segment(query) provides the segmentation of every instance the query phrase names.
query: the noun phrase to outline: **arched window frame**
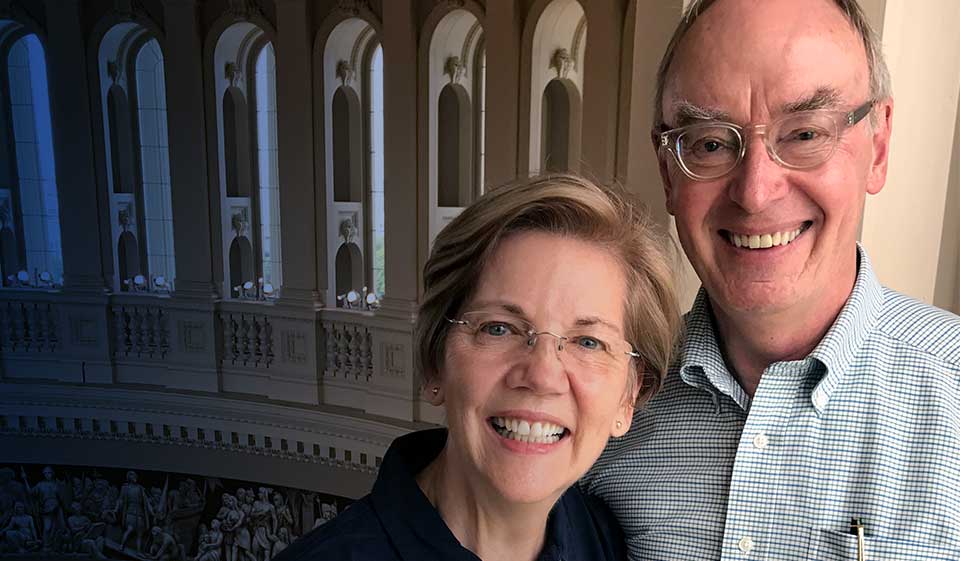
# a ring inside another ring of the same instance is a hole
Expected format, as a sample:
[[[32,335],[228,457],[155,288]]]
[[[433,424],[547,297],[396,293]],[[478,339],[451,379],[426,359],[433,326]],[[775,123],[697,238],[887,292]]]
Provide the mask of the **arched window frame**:
[[[520,170],[533,176],[541,172],[543,149],[543,122],[542,105],[544,92],[548,83],[555,79],[563,79],[565,85],[572,85],[577,94],[574,99],[582,100],[584,70],[583,66],[587,27],[586,13],[580,0],[534,0],[526,19],[522,42],[521,75],[521,121],[526,123],[520,130],[521,149]],[[578,172],[580,168],[580,130],[573,126],[568,141],[569,171]],[[580,115],[581,107],[571,107],[571,115]],[[564,56],[557,55],[563,49]]]
[[[424,253],[428,253],[432,241],[443,227],[461,212],[477,192],[475,163],[479,158],[478,134],[476,130],[471,130],[468,137],[460,140],[463,146],[470,146],[461,151],[459,161],[467,167],[457,170],[456,176],[465,176],[458,186],[467,188],[458,191],[455,198],[448,193],[441,197],[439,138],[441,128],[439,112],[440,95],[446,86],[454,84],[470,103],[466,119],[467,129],[475,129],[474,94],[475,65],[474,60],[479,39],[483,36],[484,9],[480,4],[471,0],[465,0],[462,5],[440,4],[428,15],[421,33],[418,56],[420,97],[419,110],[426,117],[420,120],[418,139],[421,146],[420,156],[420,181],[427,187],[425,200],[421,200],[420,207],[428,219],[420,233],[421,244],[425,242]],[[456,199],[457,206],[441,206],[441,198],[445,200]]]
[[[384,294],[386,286],[379,286],[376,273],[381,270],[385,276],[385,263],[379,262],[376,244],[376,222],[384,220],[384,211],[382,200],[378,208],[375,204],[376,174],[373,168],[373,155],[376,149],[373,131],[373,58],[377,50],[381,49],[381,62],[383,57],[382,46],[378,37],[372,36],[364,47],[362,67],[364,78],[362,90],[364,154],[364,227],[365,233],[364,252],[368,257],[365,261],[366,286],[380,299]],[[381,143],[379,147],[381,160],[383,157],[383,151],[385,144]],[[383,116],[381,106],[381,128]],[[386,189],[385,182],[380,188]]]
[[[138,22],[124,21],[111,26],[101,37],[96,53],[103,128],[103,158],[106,168],[106,186],[110,202],[110,216],[114,262],[114,289],[138,293],[170,293],[174,288],[176,272],[174,249],[168,142],[166,112],[155,124],[156,130],[150,130],[155,139],[145,144],[141,123],[144,117],[144,101],[139,98],[141,88],[138,61],[146,48],[153,43],[164,65],[163,44],[157,32]],[[122,192],[115,187],[118,164],[114,159],[122,153],[112,144],[119,139],[130,144],[131,190]],[[121,252],[121,244],[126,247],[124,232],[132,233],[137,243],[136,271],[127,271],[139,278],[122,278],[128,267],[120,262],[126,252]],[[110,98],[118,91],[125,97],[125,114],[116,120]],[[144,153],[151,150],[151,189],[156,191],[148,197]],[[165,84],[159,92],[165,99]]]
[[[20,171],[17,152],[17,137],[14,124],[13,95],[9,64],[12,49],[21,40],[33,36],[42,52],[47,91],[39,96],[49,102],[49,67],[44,35],[36,23],[14,6],[12,11],[13,19],[0,20],[0,105],[3,142],[5,149],[4,159],[8,162],[9,188],[0,189],[0,218],[9,230],[0,236],[4,261],[15,265],[16,271],[8,270],[7,264],[1,264],[3,275],[0,286],[20,288],[40,287],[45,289],[58,288],[62,285],[63,263],[59,221],[59,195],[56,184],[55,157],[52,138],[48,138],[50,160],[45,167],[38,153],[38,175],[44,173],[40,168],[49,168],[50,177],[29,178],[40,183],[40,196],[43,200],[40,204],[41,233],[40,249],[36,249],[37,240],[27,240],[38,232],[28,235],[24,213],[22,189],[24,180]],[[32,264],[30,253],[43,253],[42,271],[37,265],[36,255]],[[43,192],[42,181],[52,181],[53,192]],[[54,209],[45,208],[52,194]],[[31,103],[36,103],[38,96],[31,90],[33,97]],[[53,117],[47,109],[47,121]],[[52,121],[48,133],[52,136]],[[5,249],[16,255],[6,255]]]
[[[266,21],[237,21],[225,15],[215,25],[206,45],[212,55],[206,62],[211,65],[213,86],[211,99],[216,119],[213,139],[217,147],[215,165],[219,188],[218,192],[223,275],[222,296],[226,299],[257,300],[271,300],[279,297],[282,284],[282,254],[281,241],[278,236],[280,225],[279,196],[280,184],[279,169],[271,177],[276,179],[276,208],[269,207],[271,216],[276,219],[271,236],[271,245],[275,251],[270,260],[274,266],[271,270],[272,276],[264,278],[263,236],[261,215],[266,204],[261,195],[260,158],[257,117],[258,103],[256,68],[258,59],[268,45],[273,49],[275,64],[276,58],[274,34],[265,27]],[[227,139],[225,135],[227,117],[224,113],[224,97],[231,88],[237,88],[243,95],[246,141],[240,148],[244,153],[236,155],[250,173],[249,194],[231,194],[227,184]],[[244,256],[249,255],[252,262],[236,268],[233,258],[235,241],[252,250],[242,252]],[[273,76],[272,88],[276,91],[276,77]],[[268,132],[269,137],[275,139],[277,135]]]
[[[474,149],[476,156],[474,160],[474,198],[481,196],[485,191],[485,132],[486,98],[485,94],[486,84],[486,47],[485,36],[481,33],[477,40],[472,62],[473,74],[474,124],[475,140]]]
[[[369,73],[370,60],[379,43],[378,24],[371,14],[363,13],[359,16],[335,12],[323,25],[316,38],[314,56],[316,103],[324,109],[316,113],[316,132],[323,140],[318,158],[323,165],[318,188],[322,190],[327,210],[327,305],[352,309],[370,309],[377,307],[380,294],[375,294],[373,256],[373,211],[371,187],[372,173],[370,158],[371,151]],[[357,121],[349,121],[351,128],[355,122],[358,136],[335,134],[344,123],[334,112],[334,100],[341,94],[349,95],[355,104]],[[335,172],[342,170],[344,149],[348,155],[351,173],[350,197],[343,197],[342,182],[343,175]],[[352,302],[349,296],[351,291],[357,294]],[[341,144],[345,139],[350,141],[347,145]]]

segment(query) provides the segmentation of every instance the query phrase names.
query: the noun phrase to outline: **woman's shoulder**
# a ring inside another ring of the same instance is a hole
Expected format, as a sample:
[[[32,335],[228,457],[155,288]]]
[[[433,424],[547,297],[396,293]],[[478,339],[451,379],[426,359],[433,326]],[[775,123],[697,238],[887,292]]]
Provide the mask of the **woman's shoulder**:
[[[314,529],[296,540],[277,557],[272,561],[390,561],[398,558],[380,521],[372,507],[368,496],[354,503],[332,520]]]
[[[592,552],[593,557],[608,560],[619,560],[627,558],[624,534],[617,520],[605,503],[597,497],[583,493],[575,484],[563,494],[559,502],[562,506],[568,523],[567,547],[575,550],[585,548],[590,549],[597,548]]]

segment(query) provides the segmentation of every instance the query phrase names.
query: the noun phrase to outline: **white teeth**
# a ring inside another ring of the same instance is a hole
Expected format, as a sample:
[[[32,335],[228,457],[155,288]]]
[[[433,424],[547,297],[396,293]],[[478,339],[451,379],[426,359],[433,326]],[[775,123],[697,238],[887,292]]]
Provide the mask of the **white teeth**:
[[[790,231],[777,232],[759,235],[755,234],[751,235],[730,233],[728,239],[737,248],[764,249],[789,244],[798,236],[802,233],[803,228],[798,228]]]
[[[551,444],[560,440],[566,431],[564,427],[552,423],[536,421],[532,423],[523,419],[496,417],[492,419],[494,427],[501,436],[522,442],[529,443]]]
[[[530,435],[530,423],[525,420],[521,420],[516,430],[520,435],[525,436]]]

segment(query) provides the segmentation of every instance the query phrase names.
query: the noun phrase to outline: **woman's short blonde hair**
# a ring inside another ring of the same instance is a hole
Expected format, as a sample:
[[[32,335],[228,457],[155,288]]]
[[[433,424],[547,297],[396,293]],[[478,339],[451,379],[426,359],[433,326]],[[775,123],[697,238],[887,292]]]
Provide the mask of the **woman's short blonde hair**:
[[[472,297],[488,260],[505,237],[518,232],[546,232],[593,243],[607,251],[622,265],[626,277],[625,338],[640,355],[628,391],[639,386],[639,402],[648,399],[661,387],[676,343],[680,322],[674,279],[675,244],[652,220],[641,203],[623,189],[600,186],[584,178],[572,175],[545,175],[522,180],[492,189],[467,208],[438,234],[424,269],[424,296],[415,327],[417,367],[426,384],[434,381],[443,362],[445,342],[449,324],[445,318],[456,318]]]

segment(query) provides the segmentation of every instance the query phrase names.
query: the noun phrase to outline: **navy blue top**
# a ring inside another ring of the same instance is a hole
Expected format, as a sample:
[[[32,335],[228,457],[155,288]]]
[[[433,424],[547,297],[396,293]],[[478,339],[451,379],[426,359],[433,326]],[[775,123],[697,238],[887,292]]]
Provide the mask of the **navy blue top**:
[[[433,429],[409,434],[394,440],[386,454],[371,493],[352,505],[333,520],[303,536],[279,554],[273,561],[411,561],[448,560],[479,561],[478,557],[460,544],[416,483],[415,476],[439,455],[446,441],[447,429]],[[574,485],[564,493],[552,510],[548,519],[545,542],[537,561],[626,560],[622,531],[603,503],[598,499],[584,495]]]

